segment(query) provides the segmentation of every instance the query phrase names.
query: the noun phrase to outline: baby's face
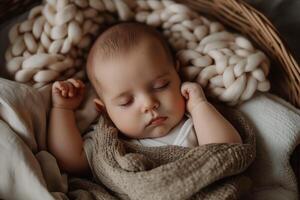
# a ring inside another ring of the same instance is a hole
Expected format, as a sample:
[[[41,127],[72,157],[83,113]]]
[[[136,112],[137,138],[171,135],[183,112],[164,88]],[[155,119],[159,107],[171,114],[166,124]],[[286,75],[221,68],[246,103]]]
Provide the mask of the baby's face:
[[[175,67],[166,55],[165,51],[162,46],[150,40],[140,41],[140,44],[125,54],[118,55],[114,58],[99,62],[101,65],[101,72],[96,72],[96,78],[100,80],[102,101],[109,116],[116,126],[122,133],[131,138],[151,138],[160,137],[166,135],[173,127],[179,123],[183,116],[185,111],[185,102],[180,91],[180,79],[176,71]]]

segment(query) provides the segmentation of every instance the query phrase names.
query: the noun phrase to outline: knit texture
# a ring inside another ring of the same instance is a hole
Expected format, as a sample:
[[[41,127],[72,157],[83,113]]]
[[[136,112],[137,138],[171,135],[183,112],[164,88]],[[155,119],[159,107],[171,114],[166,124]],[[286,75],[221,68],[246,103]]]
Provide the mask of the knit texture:
[[[85,148],[90,166],[96,182],[103,184],[109,190],[113,196],[123,199],[142,199],[146,200],[155,199],[171,200],[192,199],[238,199],[243,194],[250,189],[251,180],[241,174],[251,163],[255,157],[255,136],[252,128],[245,119],[239,112],[222,108],[221,111],[239,132],[243,140],[243,144],[210,144],[201,146],[194,148],[188,148],[177,146],[146,147],[129,143],[124,140],[119,138],[117,129],[109,124],[104,117],[100,117],[99,121],[94,130],[86,136],[85,144]],[[96,194],[101,196],[101,192]]]

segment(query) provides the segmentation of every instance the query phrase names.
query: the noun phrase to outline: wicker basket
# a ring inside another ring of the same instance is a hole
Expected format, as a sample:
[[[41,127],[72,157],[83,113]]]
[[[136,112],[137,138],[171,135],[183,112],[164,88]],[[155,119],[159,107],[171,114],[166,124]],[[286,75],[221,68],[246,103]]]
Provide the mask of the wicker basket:
[[[272,92],[280,96],[299,108],[300,106],[300,68],[287,46],[285,41],[282,38],[278,32],[266,17],[246,3],[241,0],[175,0],[189,6],[195,10],[206,14],[218,19],[218,20],[239,32],[245,34],[255,42],[257,46],[265,51],[271,59],[272,63],[270,78],[272,85]],[[2,0],[0,4],[0,25],[11,18],[29,9],[35,5],[41,2],[41,0]]]
[[[240,0],[175,0],[189,6],[193,9],[211,16],[239,32],[240,32],[248,36],[258,46],[266,52],[271,59],[272,63],[270,78],[272,85],[272,92],[280,96],[299,108],[300,106],[300,68],[284,41],[278,32],[266,17],[244,2]],[[41,0],[2,0],[0,3],[0,25],[11,18],[26,11],[35,5],[41,2]],[[298,178],[300,174],[300,165],[298,156],[300,152],[300,148],[298,145],[291,159],[292,164]]]

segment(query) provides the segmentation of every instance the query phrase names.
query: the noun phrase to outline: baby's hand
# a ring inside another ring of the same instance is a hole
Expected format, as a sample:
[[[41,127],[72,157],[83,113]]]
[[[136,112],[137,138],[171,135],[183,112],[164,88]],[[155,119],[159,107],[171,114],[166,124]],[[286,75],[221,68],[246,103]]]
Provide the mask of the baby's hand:
[[[54,108],[60,108],[73,110],[77,108],[80,104],[83,98],[85,86],[83,82],[77,79],[69,79],[65,81],[57,81],[53,84],[52,89],[52,103]]]
[[[181,87],[181,92],[187,101],[187,109],[190,114],[194,108],[199,104],[207,101],[204,93],[201,86],[198,83],[194,82],[184,82]]]

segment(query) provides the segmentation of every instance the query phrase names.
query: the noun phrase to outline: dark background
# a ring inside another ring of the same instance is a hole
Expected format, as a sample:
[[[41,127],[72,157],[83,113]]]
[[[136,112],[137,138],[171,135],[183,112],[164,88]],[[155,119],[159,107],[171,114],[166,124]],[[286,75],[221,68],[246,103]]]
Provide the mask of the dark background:
[[[298,63],[300,62],[300,0],[244,0],[253,6],[258,10],[264,14],[275,26],[286,41],[294,56]]]

